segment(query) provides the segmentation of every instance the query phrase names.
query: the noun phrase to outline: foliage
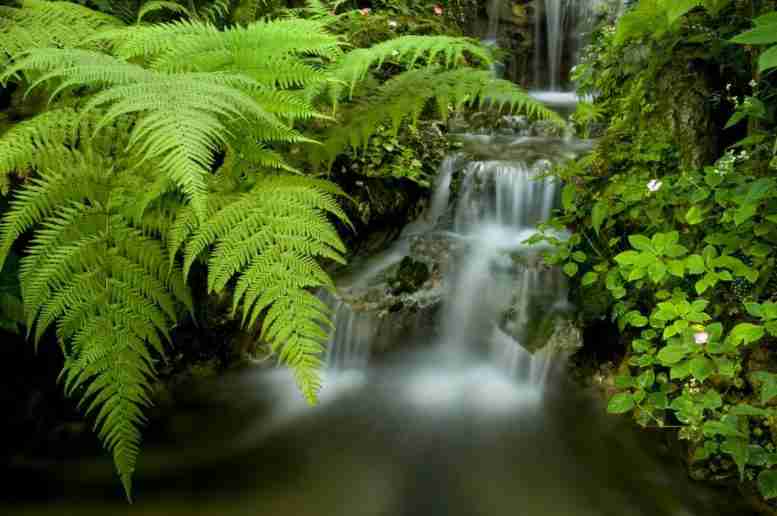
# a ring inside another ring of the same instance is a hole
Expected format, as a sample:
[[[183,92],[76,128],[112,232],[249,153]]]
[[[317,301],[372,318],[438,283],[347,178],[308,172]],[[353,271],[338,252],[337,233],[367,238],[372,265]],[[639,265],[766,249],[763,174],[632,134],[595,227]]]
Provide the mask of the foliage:
[[[367,177],[386,177],[405,178],[427,188],[431,187],[431,180],[437,171],[437,166],[443,159],[449,149],[448,140],[435,122],[420,121],[417,125],[405,124],[396,134],[390,127],[383,125],[371,136],[367,145],[344,155],[347,160],[341,159],[333,168],[340,166],[354,174]]]
[[[750,24],[738,14],[738,7],[726,2],[641,2],[616,27],[601,28],[584,63],[575,71],[585,93],[600,92],[595,104],[598,113],[608,116],[609,126],[593,153],[556,171],[564,181],[561,210],[550,226],[574,230],[565,242],[548,234],[536,237],[557,244],[547,261],[560,265],[572,279],[586,317],[610,317],[618,326],[628,347],[607,409],[612,413],[631,413],[640,425],[679,429],[679,436],[689,441],[696,466],[712,464],[718,473],[732,463],[731,475],[756,482],[765,498],[776,498],[777,422],[777,370],[772,350],[777,334],[777,252],[777,185],[771,141],[777,131],[773,115],[774,81],[755,60],[751,70],[741,47],[720,42],[769,44],[773,40],[757,39],[758,29],[774,19],[774,12],[755,18],[756,28],[734,38]],[[719,87],[731,97],[732,83],[751,80],[752,97],[747,106],[737,105],[732,118],[726,113],[721,93],[709,101],[723,111],[719,130],[733,143],[712,162],[694,168],[681,160],[682,148],[655,114],[665,100],[656,97],[654,86],[672,59],[704,59],[711,66],[734,70]],[[647,26],[645,16],[663,12]],[[685,24],[689,16],[699,23],[698,27]],[[707,13],[690,10],[703,5]],[[748,119],[747,129],[737,123]]]
[[[81,45],[82,41],[98,30],[120,26],[121,22],[113,17],[70,2],[38,0],[22,0],[18,6],[0,6],[0,61],[4,64],[12,56],[32,48],[53,47],[71,47]]]
[[[334,184],[300,174],[311,167],[303,159],[291,166],[292,150],[304,145],[319,149],[328,161],[386,131],[387,124],[411,126],[434,105],[442,118],[456,107],[487,104],[506,111],[525,111],[542,119],[555,116],[509,82],[492,80],[487,70],[492,60],[491,52],[470,39],[447,36],[406,35],[354,50],[328,28],[336,18],[319,2],[294,15],[222,27],[196,6],[175,7],[169,2],[100,4],[116,18],[79,6],[51,2],[2,11],[17,20],[29,20],[30,43],[3,48],[9,59],[0,74],[0,80],[33,91],[44,90],[51,101],[44,112],[16,123],[0,136],[0,177],[17,187],[0,224],[0,264],[20,250],[24,255],[19,273],[26,328],[36,343],[54,335],[67,359],[62,375],[67,394],[78,397],[114,460],[128,497],[140,443],[140,431],[151,397],[149,391],[172,328],[184,317],[193,315],[195,303],[187,282],[192,268],[207,269],[207,292],[231,293],[233,310],[246,326],[261,326],[263,336],[281,362],[291,367],[305,397],[314,403],[320,383],[320,356],[328,334],[329,310],[314,293],[333,286],[320,260],[343,261],[345,251],[332,221],[349,222],[337,201],[343,194]],[[74,15],[82,17],[62,39],[40,20]],[[6,25],[6,40],[18,43],[15,26]]]

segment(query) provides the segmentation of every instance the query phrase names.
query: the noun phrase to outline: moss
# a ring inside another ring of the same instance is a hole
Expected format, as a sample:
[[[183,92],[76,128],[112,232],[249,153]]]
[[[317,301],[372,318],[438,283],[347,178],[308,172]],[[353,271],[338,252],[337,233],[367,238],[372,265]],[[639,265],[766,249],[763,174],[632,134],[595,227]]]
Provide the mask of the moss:
[[[414,260],[409,256],[402,259],[399,265],[396,275],[390,284],[395,295],[414,292],[420,289],[422,286],[431,276],[429,268],[425,263]]]

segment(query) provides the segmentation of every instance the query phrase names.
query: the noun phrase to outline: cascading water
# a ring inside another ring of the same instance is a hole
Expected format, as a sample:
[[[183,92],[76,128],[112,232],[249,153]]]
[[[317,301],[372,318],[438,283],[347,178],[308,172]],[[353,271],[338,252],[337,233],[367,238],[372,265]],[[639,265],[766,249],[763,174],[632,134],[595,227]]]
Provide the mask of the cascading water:
[[[578,54],[585,43],[585,35],[590,31],[596,10],[605,0],[535,0],[535,30],[534,86],[539,91],[563,92],[569,86],[567,72],[577,60]]]

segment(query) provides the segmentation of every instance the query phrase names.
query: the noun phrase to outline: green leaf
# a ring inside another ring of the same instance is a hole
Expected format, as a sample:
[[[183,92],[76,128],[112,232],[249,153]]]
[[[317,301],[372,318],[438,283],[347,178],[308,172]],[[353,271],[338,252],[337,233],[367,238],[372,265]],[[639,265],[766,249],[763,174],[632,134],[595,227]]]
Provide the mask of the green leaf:
[[[742,205],[738,207],[734,214],[734,222],[737,227],[751,218],[756,214],[757,210],[757,205],[752,203],[748,203]]]
[[[640,374],[637,380],[637,385],[643,389],[647,389],[652,386],[655,382],[655,374],[653,369],[649,369]]]
[[[714,373],[716,368],[714,363],[709,359],[705,357],[695,357],[690,362],[690,370],[692,375],[698,380],[702,382],[712,375]]]
[[[655,250],[654,246],[650,239],[643,235],[629,235],[628,239],[631,245],[636,249],[641,251],[645,251],[654,252]]]
[[[759,72],[763,73],[768,70],[773,68],[777,68],[777,44],[764,51],[759,57]]]
[[[745,434],[740,431],[737,427],[736,418],[730,418],[726,421],[717,421],[711,420],[705,422],[702,428],[705,435],[709,436],[720,435],[727,437],[745,437]]]
[[[670,369],[670,378],[674,380],[677,379],[683,379],[690,376],[690,361],[686,361],[676,365]]]
[[[579,268],[577,264],[573,262],[568,262],[568,263],[564,265],[563,270],[566,275],[570,277],[572,277],[576,274],[577,274]]]
[[[661,261],[656,261],[649,267],[648,271],[651,279],[655,283],[659,283],[666,277],[667,271],[667,266]]]
[[[725,130],[734,126],[747,118],[747,113],[741,110],[736,110],[733,114],[729,119],[725,125],[724,128]]]
[[[631,393],[618,393],[611,398],[608,404],[607,411],[613,414],[622,414],[631,411],[635,406],[634,398]]]
[[[765,332],[764,327],[750,323],[740,323],[732,330],[728,337],[729,340],[736,345],[746,345],[758,341],[764,336]]]
[[[756,26],[773,25],[771,24],[777,25],[777,11],[773,11],[766,14],[757,17],[752,20]]]
[[[614,260],[621,266],[634,265],[638,260],[641,253],[631,250],[620,253],[615,256]]]
[[[598,277],[598,274],[594,272],[587,272],[587,273],[583,275],[581,282],[582,286],[588,286],[593,284],[597,281]]]
[[[701,279],[695,283],[695,289],[698,294],[702,294],[711,287],[718,283],[718,277],[716,274],[708,272]]]
[[[665,365],[675,365],[688,355],[689,351],[686,346],[676,345],[668,345],[660,350],[657,355],[658,359]]]
[[[575,251],[572,255],[573,260],[579,263],[583,263],[587,258],[586,254],[580,251]]]
[[[562,191],[562,206],[564,210],[568,212],[574,207],[574,203],[576,196],[576,189],[575,185],[570,183],[565,186]]]
[[[630,388],[634,386],[634,378],[629,375],[617,375],[614,380],[615,387],[619,389],[626,389]]]
[[[733,42],[739,44],[758,45],[777,43],[777,23],[774,24],[760,25],[751,30],[738,35],[730,40]]]
[[[706,269],[704,259],[699,254],[694,254],[686,258],[686,266],[688,270],[691,274],[703,274]]]
[[[766,404],[768,403],[777,396],[777,375],[763,371],[759,371],[753,374],[753,378],[761,383],[761,403]]]
[[[601,226],[603,222],[606,218],[608,214],[609,210],[608,204],[602,201],[598,201],[594,206],[592,212],[592,225],[596,233],[599,234]]]
[[[700,223],[704,220],[703,213],[702,209],[697,206],[692,206],[686,214],[686,219],[687,223],[691,225],[695,225]]]
[[[671,0],[667,8],[667,12],[666,12],[669,23],[672,24],[689,12],[702,4],[700,0]]]
[[[740,416],[761,416],[766,417],[769,413],[767,410],[747,404],[742,403],[737,405],[733,406],[729,412],[731,415]]]
[[[744,472],[749,456],[749,448],[748,443],[745,439],[733,438],[727,438],[721,446],[721,451],[732,456],[738,468],[740,476],[740,480],[744,480]]]
[[[764,498],[768,500],[775,498],[777,498],[777,471],[771,470],[762,470],[758,477],[758,487],[759,491]]]

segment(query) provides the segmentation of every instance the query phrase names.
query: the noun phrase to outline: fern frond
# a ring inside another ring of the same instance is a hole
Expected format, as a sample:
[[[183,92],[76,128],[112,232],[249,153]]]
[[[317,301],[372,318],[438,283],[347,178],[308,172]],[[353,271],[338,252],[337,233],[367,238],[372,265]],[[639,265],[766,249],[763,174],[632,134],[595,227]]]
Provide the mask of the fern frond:
[[[150,404],[148,392],[155,373],[154,362],[164,355],[164,343],[170,339],[169,332],[185,308],[193,312],[193,302],[179,267],[172,266],[162,241],[148,236],[123,214],[130,212],[134,198],[126,194],[147,171],[141,167],[127,168],[128,163],[97,150],[112,149],[99,139],[91,141],[79,126],[77,140],[54,138],[56,143],[44,142],[42,149],[60,158],[36,163],[38,176],[21,187],[0,223],[1,261],[15,240],[24,233],[33,231],[19,273],[28,329],[37,344],[50,327],[56,325],[58,339],[67,356],[63,374],[66,393],[82,393],[80,403],[95,419],[95,427],[104,445],[113,455],[115,465],[127,493],[131,497],[131,478],[139,450],[143,411]],[[112,138],[121,142],[120,132],[112,126]]]
[[[210,291],[223,291],[233,279],[238,278],[233,300],[234,311],[242,304],[243,324],[252,325],[263,317],[263,332],[278,354],[280,360],[294,370],[301,389],[312,402],[320,385],[317,372],[320,362],[319,356],[328,335],[319,326],[328,323],[328,311],[310,291],[322,287],[333,288],[331,281],[316,259],[325,258],[342,262],[345,249],[327,214],[347,223],[347,217],[336,199],[344,193],[330,182],[298,176],[279,175],[262,177],[253,189],[224,206],[202,223],[185,213],[177,229],[176,244],[190,234],[185,247],[183,271],[186,275],[196,259],[212,247],[208,260],[208,287]]]
[[[411,70],[400,74],[389,80],[352,111],[347,122],[335,127],[327,133],[322,146],[310,147],[311,161],[330,163],[349,146],[356,148],[365,145],[381,124],[390,123],[395,131],[408,119],[413,124],[430,105],[436,107],[438,116],[445,120],[450,108],[458,110],[465,106],[482,108],[487,107],[510,112],[523,112],[535,118],[553,120],[559,123],[564,123],[557,114],[529,96],[526,92],[510,81],[494,79],[489,71],[473,69],[464,67],[445,71],[430,68]]]
[[[308,107],[303,101],[278,92],[256,93],[257,98],[263,100],[264,104],[243,91],[257,85],[244,75],[224,73],[197,73],[169,74],[153,71],[98,53],[75,50],[42,49],[33,51],[6,73],[13,73],[19,70],[33,70],[44,72],[43,80],[61,79],[62,83],[58,89],[77,85],[108,86],[91,98],[84,108],[86,113],[98,108],[106,110],[95,130],[129,115],[139,116],[129,139],[129,150],[137,156],[140,164],[156,158],[162,171],[185,193],[202,217],[206,213],[207,178],[211,171],[214,154],[226,146],[229,135],[228,123],[241,118],[251,125],[252,133],[257,141],[299,142],[307,140],[281,120],[278,115],[288,118],[305,117]],[[273,107],[279,101],[285,102],[285,108]]]
[[[467,63],[469,59],[475,58],[484,66],[493,63],[493,57],[490,51],[478,42],[467,38],[444,36],[429,36],[409,35],[391,39],[368,48],[356,49],[344,55],[342,59],[333,66],[332,75],[349,86],[352,92],[356,83],[364,79],[370,69],[381,66],[386,60],[391,60],[412,69],[421,59],[429,66],[449,68]]]
[[[151,13],[161,11],[167,11],[179,14],[184,14],[191,18],[192,14],[191,11],[184,6],[171,1],[156,0],[154,1],[145,2],[139,10],[136,19],[136,23],[139,24],[145,16]]]
[[[82,46],[86,38],[97,31],[124,25],[119,19],[71,2],[36,0],[22,0],[19,7],[0,6],[0,63],[19,54],[34,48],[53,47],[65,48]]]

